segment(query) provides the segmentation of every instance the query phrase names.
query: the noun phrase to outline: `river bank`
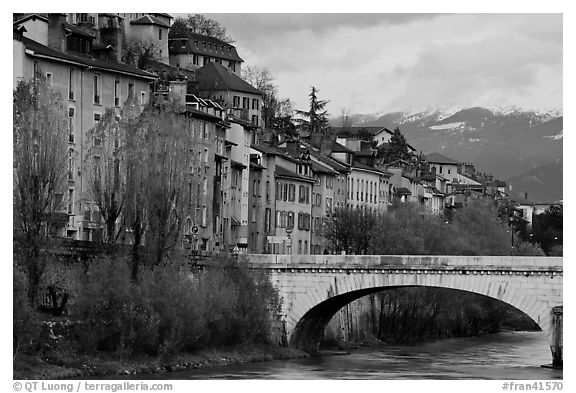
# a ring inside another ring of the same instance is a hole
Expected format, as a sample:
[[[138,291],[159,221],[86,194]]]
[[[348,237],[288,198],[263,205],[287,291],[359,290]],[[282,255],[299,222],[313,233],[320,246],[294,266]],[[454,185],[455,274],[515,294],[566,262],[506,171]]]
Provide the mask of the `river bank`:
[[[83,353],[68,351],[58,351],[42,356],[32,356],[22,355],[17,357],[13,363],[13,378],[17,380],[22,379],[87,379],[106,376],[112,379],[124,375],[152,374],[203,368],[216,367],[274,360],[301,358],[310,356],[303,351],[266,345],[256,346],[206,350],[191,354],[186,353],[170,356],[155,357],[142,355],[133,357],[124,357],[107,353]],[[166,374],[162,379],[170,379]]]

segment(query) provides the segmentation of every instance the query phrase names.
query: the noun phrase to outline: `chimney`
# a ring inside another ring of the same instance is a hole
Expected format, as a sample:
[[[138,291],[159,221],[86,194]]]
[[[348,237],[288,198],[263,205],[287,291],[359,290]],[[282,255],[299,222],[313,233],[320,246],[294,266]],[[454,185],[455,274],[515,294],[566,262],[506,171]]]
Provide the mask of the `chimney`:
[[[66,14],[60,13],[48,13],[48,47],[63,52],[66,50],[66,34],[65,30],[66,18]]]

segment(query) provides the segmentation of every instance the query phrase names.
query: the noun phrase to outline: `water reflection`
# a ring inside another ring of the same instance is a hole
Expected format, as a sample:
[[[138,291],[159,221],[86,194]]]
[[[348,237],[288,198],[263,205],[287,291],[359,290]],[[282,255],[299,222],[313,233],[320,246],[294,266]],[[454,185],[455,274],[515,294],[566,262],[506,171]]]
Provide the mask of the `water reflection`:
[[[542,368],[540,366],[551,362],[550,350],[545,335],[540,332],[511,332],[479,337],[441,340],[413,346],[389,346],[383,345],[361,348],[347,355],[326,356],[240,365],[226,367],[191,370],[174,373],[149,375],[149,379],[342,379],[533,379],[562,379],[562,371]],[[134,379],[146,379],[146,376],[139,375]]]

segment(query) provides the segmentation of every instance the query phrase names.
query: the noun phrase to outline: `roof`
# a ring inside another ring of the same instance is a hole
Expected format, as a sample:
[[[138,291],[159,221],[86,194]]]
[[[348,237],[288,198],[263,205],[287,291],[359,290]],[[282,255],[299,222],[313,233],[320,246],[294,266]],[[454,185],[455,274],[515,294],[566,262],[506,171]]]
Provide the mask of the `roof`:
[[[208,91],[228,90],[242,92],[251,94],[262,95],[262,92],[243,80],[220,64],[211,62],[196,70],[196,74],[199,85],[199,90],[210,90]]]
[[[424,156],[424,158],[427,162],[443,164],[450,164],[457,165],[461,163],[451,158],[445,156],[438,153],[431,153],[429,154]]]
[[[47,23],[48,23],[48,19],[46,17],[39,14],[30,14],[14,22],[13,24],[16,25],[23,23],[31,19],[33,20],[38,19]]]
[[[337,142],[333,141],[331,147],[331,151],[334,152],[338,152],[353,153],[355,152],[351,150]]]
[[[251,145],[251,148],[253,148],[259,151],[268,155],[284,155],[284,153],[279,151],[272,147],[264,144],[259,144],[257,145]]]
[[[26,52],[30,55],[37,57],[44,57],[65,62],[71,62],[76,64],[99,69],[106,70],[138,76],[148,79],[156,79],[155,75],[150,73],[120,62],[99,60],[94,58],[66,53],[50,48],[26,37],[22,37],[21,41],[30,52]]]
[[[395,194],[400,195],[411,195],[411,191],[408,189],[404,187],[400,187],[395,189]]]
[[[255,163],[251,162],[250,165],[250,169],[262,170],[267,168],[265,167],[260,164]]]
[[[381,129],[376,132],[373,136],[374,137],[375,137],[383,132],[385,132],[391,135],[393,135],[393,132],[385,127]]]
[[[163,27],[169,28],[169,25],[168,25],[158,18],[154,16],[150,15],[146,15],[134,20],[130,21],[130,24],[135,25],[157,25]]]
[[[340,173],[328,167],[315,161],[310,161],[311,163],[311,167],[313,172],[333,175],[337,175]]]
[[[91,38],[95,38],[97,37],[93,34],[75,25],[69,23],[65,23],[64,25],[65,29],[69,31],[74,34],[83,36]]]
[[[385,175],[389,175],[389,176],[393,175],[389,172],[376,168],[375,168],[359,162],[355,162],[352,164],[352,168],[364,170],[367,170],[379,173]]]
[[[278,177],[283,177],[303,181],[315,183],[315,180],[309,177],[303,176],[299,174],[281,166],[277,165],[276,166],[275,171],[275,175]]]
[[[232,45],[216,38],[210,37],[195,33],[188,33],[189,37],[169,38],[169,48],[170,54],[197,54],[215,57],[218,58],[240,62],[244,61],[238,54],[236,48]]]

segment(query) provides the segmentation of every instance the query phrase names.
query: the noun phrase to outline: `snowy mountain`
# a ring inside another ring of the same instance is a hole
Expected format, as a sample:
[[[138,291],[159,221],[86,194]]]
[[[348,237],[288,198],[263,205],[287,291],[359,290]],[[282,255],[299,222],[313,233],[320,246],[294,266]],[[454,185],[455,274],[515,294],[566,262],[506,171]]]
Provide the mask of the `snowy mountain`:
[[[412,146],[425,153],[437,152],[460,161],[473,163],[479,172],[492,172],[497,178],[506,179],[545,165],[554,164],[562,165],[563,121],[562,110],[528,110],[516,107],[483,108],[479,107],[465,108],[456,106],[448,108],[410,108],[401,112],[394,112],[376,115],[355,115],[351,117],[354,127],[387,127],[391,129],[398,127]],[[334,120],[334,125],[338,126],[338,121]]]

